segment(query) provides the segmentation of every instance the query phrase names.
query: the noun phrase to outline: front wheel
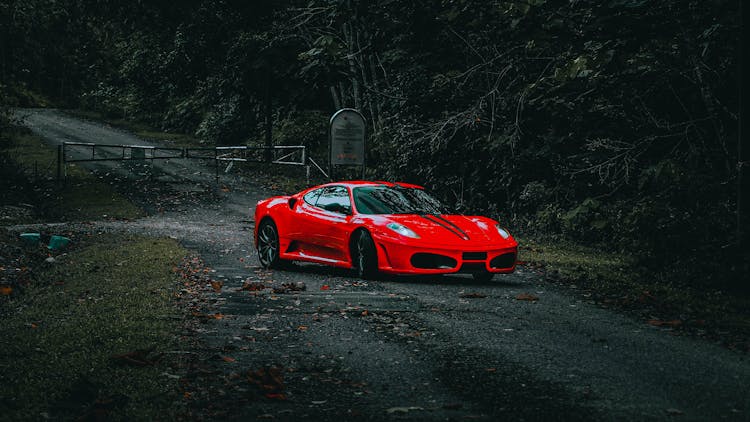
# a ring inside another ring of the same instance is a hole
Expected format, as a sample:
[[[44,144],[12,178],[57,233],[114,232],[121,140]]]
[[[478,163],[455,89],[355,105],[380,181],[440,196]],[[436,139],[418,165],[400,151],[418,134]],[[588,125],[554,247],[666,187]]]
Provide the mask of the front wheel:
[[[278,267],[280,262],[279,255],[279,240],[278,231],[272,220],[264,219],[258,229],[257,248],[259,260],[262,266],[266,268],[273,268]]]
[[[377,254],[374,242],[368,232],[364,231],[360,231],[356,238],[356,239],[352,256],[354,266],[358,276],[363,279],[373,279],[377,273],[378,266],[377,263]]]

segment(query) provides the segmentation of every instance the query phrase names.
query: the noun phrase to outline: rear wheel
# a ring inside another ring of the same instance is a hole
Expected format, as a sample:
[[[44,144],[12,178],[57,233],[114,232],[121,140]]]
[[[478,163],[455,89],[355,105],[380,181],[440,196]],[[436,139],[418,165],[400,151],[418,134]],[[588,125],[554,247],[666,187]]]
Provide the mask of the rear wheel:
[[[258,229],[257,249],[259,260],[262,266],[266,268],[274,268],[278,267],[280,263],[279,252],[279,238],[278,231],[273,221],[269,219],[265,219],[261,223]]]
[[[363,279],[372,279],[377,273],[378,266],[377,263],[377,254],[374,242],[368,232],[361,230],[356,236],[352,252],[353,264],[358,276]]]
[[[472,277],[477,281],[483,282],[487,282],[491,281],[494,276],[494,274],[490,272],[484,271],[486,272],[476,272],[472,273]]]

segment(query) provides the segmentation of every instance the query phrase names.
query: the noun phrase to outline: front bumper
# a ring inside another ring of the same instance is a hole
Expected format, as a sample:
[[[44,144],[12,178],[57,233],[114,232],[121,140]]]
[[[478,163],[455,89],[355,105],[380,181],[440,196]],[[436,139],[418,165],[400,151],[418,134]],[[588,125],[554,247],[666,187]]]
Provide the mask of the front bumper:
[[[436,246],[428,247],[416,245],[411,245],[390,241],[386,239],[375,239],[378,256],[378,265],[381,272],[393,274],[443,274],[484,272],[497,273],[510,273],[515,270],[517,251],[517,243],[510,246],[503,246],[488,244],[479,244],[467,246]],[[426,264],[414,259],[415,254],[422,256],[421,254],[431,254],[449,258],[440,260],[440,268],[425,268]]]

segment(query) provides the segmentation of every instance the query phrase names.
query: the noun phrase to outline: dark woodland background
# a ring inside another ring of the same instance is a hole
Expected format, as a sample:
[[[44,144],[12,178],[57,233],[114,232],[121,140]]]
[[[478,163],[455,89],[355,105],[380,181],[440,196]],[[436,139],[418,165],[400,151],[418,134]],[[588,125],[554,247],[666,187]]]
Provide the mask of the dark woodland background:
[[[109,116],[142,121],[166,131],[193,134],[211,144],[263,144],[269,129],[276,144],[306,144],[317,159],[325,156],[327,118],[340,106],[361,109],[369,125],[369,177],[423,183],[453,204],[462,201],[465,209],[498,217],[514,231],[555,240],[572,240],[634,255],[640,268],[656,270],[672,283],[720,285],[732,277],[732,247],[736,230],[739,12],[736,0],[537,0],[515,1],[460,0],[426,1],[226,1],[4,0],[0,3],[0,84],[7,125],[8,107],[44,105],[95,110]]]

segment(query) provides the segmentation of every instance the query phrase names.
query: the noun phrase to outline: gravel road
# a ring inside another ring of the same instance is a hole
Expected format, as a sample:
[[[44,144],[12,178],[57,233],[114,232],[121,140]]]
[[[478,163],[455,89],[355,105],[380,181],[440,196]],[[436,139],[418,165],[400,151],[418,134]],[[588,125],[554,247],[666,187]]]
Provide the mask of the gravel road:
[[[211,377],[203,379],[211,395],[211,404],[194,414],[205,419],[264,418],[280,420],[466,420],[750,420],[750,363],[747,356],[697,338],[674,335],[668,328],[653,327],[597,306],[521,266],[515,274],[498,276],[489,284],[462,277],[388,278],[363,283],[348,272],[312,265],[297,265],[288,270],[267,271],[260,268],[251,241],[253,204],[273,193],[253,185],[252,181],[233,174],[221,175],[227,191],[211,189],[213,170],[204,163],[174,160],[153,164],[161,174],[183,179],[163,182],[213,193],[167,207],[137,221],[94,221],[97,230],[125,231],[155,236],[171,236],[196,253],[214,270],[212,277],[225,283],[220,293],[205,292],[212,311],[225,315],[225,319],[208,321],[196,330],[204,345],[203,355],[219,354],[235,360],[211,363]],[[52,144],[67,141],[151,145],[123,131],[73,118],[54,110],[18,110],[25,124]],[[247,399],[246,390],[230,382],[238,374],[271,366],[283,367],[285,400],[271,398]],[[282,283],[304,283],[306,290],[273,293],[270,289],[254,292],[239,290],[244,282],[259,282],[279,288]],[[147,211],[163,207],[147,194],[138,198]],[[67,228],[91,230],[92,224],[64,223]],[[538,300],[518,300],[519,294],[530,294]],[[123,172],[127,169],[113,165],[107,171]]]

